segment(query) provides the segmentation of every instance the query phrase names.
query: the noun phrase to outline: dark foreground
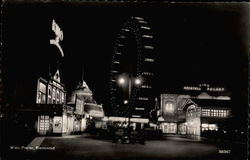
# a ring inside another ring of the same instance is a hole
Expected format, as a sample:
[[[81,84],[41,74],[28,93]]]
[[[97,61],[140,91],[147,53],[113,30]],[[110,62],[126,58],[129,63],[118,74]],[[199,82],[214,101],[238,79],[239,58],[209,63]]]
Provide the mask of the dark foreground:
[[[12,150],[8,153],[9,157],[8,159],[43,160],[113,160],[246,160],[246,149],[244,144],[236,143],[215,143],[211,142],[197,141],[185,138],[175,136],[173,137],[166,137],[162,140],[153,140],[147,141],[144,145],[136,143],[137,144],[127,144],[113,143],[109,140],[104,140],[100,139],[90,136],[84,135],[79,136],[51,137],[46,137],[40,145],[40,149],[44,150],[28,150],[23,151],[17,150]],[[50,147],[48,148],[42,148],[44,147]]]

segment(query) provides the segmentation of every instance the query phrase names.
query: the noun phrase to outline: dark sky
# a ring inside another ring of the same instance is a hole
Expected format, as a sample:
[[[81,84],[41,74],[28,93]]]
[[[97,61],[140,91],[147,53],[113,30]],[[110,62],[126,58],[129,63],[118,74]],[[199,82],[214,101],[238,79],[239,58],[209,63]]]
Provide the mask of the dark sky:
[[[25,87],[35,80],[30,78],[35,75],[45,76],[48,71],[48,66],[54,64],[59,52],[49,44],[49,40],[54,37],[51,27],[52,19],[56,21],[62,29],[64,34],[64,39],[61,44],[65,54],[62,66],[62,73],[63,79],[68,91],[72,90],[82,78],[82,69],[84,66],[84,78],[93,92],[98,103],[104,103],[107,107],[109,98],[109,81],[110,59],[113,53],[116,38],[124,22],[131,16],[141,16],[148,21],[154,35],[154,42],[157,65],[156,64],[158,85],[156,88],[159,94],[170,91],[185,84],[206,82],[227,87],[231,91],[235,98],[235,104],[239,104],[239,112],[246,111],[247,81],[248,49],[248,35],[249,7],[247,3],[186,3],[146,3],[142,4],[130,3],[94,3],[87,2],[83,3],[5,3],[3,10],[3,54],[5,82],[5,87],[7,91],[13,89],[16,84],[26,84]]]

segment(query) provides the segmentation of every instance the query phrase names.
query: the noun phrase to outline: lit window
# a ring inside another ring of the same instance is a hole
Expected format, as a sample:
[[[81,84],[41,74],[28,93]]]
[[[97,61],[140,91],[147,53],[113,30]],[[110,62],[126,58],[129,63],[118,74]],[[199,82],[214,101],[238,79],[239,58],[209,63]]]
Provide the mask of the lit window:
[[[49,87],[48,92],[48,103],[51,103],[51,89]]]
[[[56,99],[58,104],[59,102],[59,97],[60,99],[59,94],[59,90],[57,90],[56,95]]]
[[[41,94],[42,93],[38,92],[37,97],[37,102],[38,104],[41,103]]]
[[[140,97],[137,99],[142,100],[150,100],[146,97]]]
[[[49,130],[49,116],[47,116],[41,115],[40,118],[40,122],[39,127],[40,125],[39,130],[41,131],[45,131]]]
[[[64,93],[61,94],[62,103],[64,103]]]
[[[202,116],[206,117],[210,117],[210,109],[202,109]]]
[[[147,85],[142,85],[141,88],[153,88],[151,86]]]
[[[174,108],[172,103],[166,103],[165,109],[167,113],[173,113],[174,112]]]
[[[211,116],[214,117],[218,117],[218,110],[212,109],[211,112]]]
[[[53,103],[54,105],[56,102],[56,91],[54,87],[53,89],[52,95]]]
[[[150,58],[145,58],[144,61],[149,62],[154,62],[154,59]]]

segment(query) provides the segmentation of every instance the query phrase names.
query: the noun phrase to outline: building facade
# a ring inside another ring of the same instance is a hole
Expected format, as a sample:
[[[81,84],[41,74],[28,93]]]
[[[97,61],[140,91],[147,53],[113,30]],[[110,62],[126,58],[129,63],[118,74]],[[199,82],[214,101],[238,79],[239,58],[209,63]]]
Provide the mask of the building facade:
[[[67,103],[68,105],[72,105],[72,103],[75,107],[75,112],[81,114],[82,116],[81,125],[85,128],[81,128],[84,129],[84,130],[88,128],[91,124],[98,127],[101,122],[102,124],[102,120],[104,117],[104,112],[102,104],[97,104],[97,103],[94,98],[92,92],[85,81],[83,79],[82,81],[72,92],[68,99]]]
[[[220,87],[208,87],[209,85],[204,84],[197,86],[185,86],[183,92],[185,94],[160,94],[160,104],[157,112],[159,128],[162,129],[162,132],[168,134],[194,135],[197,136],[205,136],[211,132],[215,133],[223,129],[224,122],[228,120],[231,116],[231,99],[228,93],[223,92],[227,89]],[[187,90],[193,92],[188,94]],[[195,95],[193,91],[196,91]]]
[[[76,115],[74,113],[74,107],[66,105],[66,91],[64,85],[61,81],[61,78],[60,73],[58,68],[52,77],[51,75],[48,80],[47,80],[41,77],[38,79],[37,86],[37,92],[36,101],[37,107],[40,111],[38,116],[37,125],[37,130],[38,134],[42,135],[59,134],[69,134],[75,132],[73,131],[78,131],[78,125],[75,124],[76,119]]]

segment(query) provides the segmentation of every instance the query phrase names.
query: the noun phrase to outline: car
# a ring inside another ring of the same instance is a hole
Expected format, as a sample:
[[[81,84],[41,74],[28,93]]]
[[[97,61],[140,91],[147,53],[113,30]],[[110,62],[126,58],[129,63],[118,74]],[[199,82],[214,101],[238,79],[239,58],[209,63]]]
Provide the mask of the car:
[[[114,142],[116,143],[117,142],[125,144],[133,144],[137,142],[141,144],[144,144],[145,142],[145,133],[141,130],[133,131],[132,129],[128,128],[117,128],[114,134],[113,141]]]

